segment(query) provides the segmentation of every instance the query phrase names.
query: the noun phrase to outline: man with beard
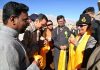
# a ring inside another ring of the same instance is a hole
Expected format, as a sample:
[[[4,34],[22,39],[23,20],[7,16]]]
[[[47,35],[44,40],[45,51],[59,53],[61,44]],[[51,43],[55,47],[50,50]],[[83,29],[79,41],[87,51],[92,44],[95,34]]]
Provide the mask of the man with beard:
[[[65,19],[63,15],[59,15],[59,16],[57,16],[57,22],[58,22],[58,26],[53,30],[53,35],[52,35],[52,38],[54,42],[54,67],[55,67],[55,70],[58,70],[58,60],[59,60],[59,54],[60,54],[60,50],[67,50],[68,49],[68,38],[70,36],[70,31],[69,31],[69,28],[65,26],[65,23],[66,22]],[[65,31],[67,35],[65,35]],[[66,63],[68,63],[66,62]],[[67,36],[67,37],[66,36]],[[67,58],[67,57],[66,58]],[[66,59],[67,60],[67,59]]]

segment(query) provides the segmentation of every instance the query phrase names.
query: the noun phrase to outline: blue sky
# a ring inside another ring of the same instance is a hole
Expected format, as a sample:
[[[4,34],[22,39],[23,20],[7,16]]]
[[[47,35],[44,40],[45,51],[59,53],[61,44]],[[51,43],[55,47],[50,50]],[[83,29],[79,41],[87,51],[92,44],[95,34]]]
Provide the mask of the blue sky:
[[[29,9],[29,14],[36,13],[44,13],[45,14],[57,16],[58,15],[63,15],[67,18],[73,20],[78,20],[79,16],[85,8],[90,7],[88,6],[92,6],[96,9],[96,13],[98,10],[97,1],[99,0],[12,0],[14,1],[23,3],[27,5],[28,7],[29,5],[30,11]],[[4,4],[8,2],[8,1],[12,1],[10,0],[0,0],[0,9],[2,9]]]

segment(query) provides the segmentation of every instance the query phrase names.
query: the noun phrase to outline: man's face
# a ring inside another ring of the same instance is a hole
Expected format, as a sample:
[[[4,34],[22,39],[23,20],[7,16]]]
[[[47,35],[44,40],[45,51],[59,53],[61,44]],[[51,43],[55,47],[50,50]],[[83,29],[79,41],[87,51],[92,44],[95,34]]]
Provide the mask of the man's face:
[[[22,12],[18,18],[17,24],[17,28],[19,32],[19,33],[23,33],[26,29],[29,24],[28,19],[28,15],[29,14]]]
[[[86,13],[89,14],[90,18],[91,16],[91,22],[95,17],[95,13],[91,12]]]
[[[65,24],[65,20],[62,18],[57,21],[59,26],[64,26]]]
[[[37,27],[40,28],[46,26],[47,21],[45,19],[41,19],[43,20],[40,20]]]

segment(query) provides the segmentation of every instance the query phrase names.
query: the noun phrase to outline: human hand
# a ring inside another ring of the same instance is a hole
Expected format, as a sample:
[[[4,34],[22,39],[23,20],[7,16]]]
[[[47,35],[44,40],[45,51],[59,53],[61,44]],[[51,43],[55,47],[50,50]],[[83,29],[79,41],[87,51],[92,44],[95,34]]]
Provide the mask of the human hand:
[[[68,43],[71,43],[75,45],[77,41],[74,36],[75,35],[72,35],[70,36],[68,41],[70,42]]]
[[[48,44],[48,41],[46,40],[44,40],[44,44]]]
[[[67,48],[67,46],[66,45],[63,46],[64,48],[65,51]]]
[[[42,64],[42,60],[44,58],[40,55],[34,55],[34,59],[33,63],[39,66],[43,65]]]
[[[65,49],[65,46],[60,46],[60,49],[63,50]]]

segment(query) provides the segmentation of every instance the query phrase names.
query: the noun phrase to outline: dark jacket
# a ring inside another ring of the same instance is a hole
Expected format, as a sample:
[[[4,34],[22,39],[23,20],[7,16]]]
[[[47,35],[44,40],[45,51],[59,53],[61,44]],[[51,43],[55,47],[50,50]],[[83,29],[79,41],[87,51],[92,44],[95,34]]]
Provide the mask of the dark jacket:
[[[100,21],[96,20],[95,19],[92,23],[93,33],[93,37],[97,40],[97,44],[99,44],[100,46]]]
[[[30,60],[33,61],[33,56],[37,51],[39,53],[41,46],[43,43],[40,39],[41,33],[41,31],[38,35],[40,35],[38,37],[38,41],[37,39],[37,30],[32,31],[28,30],[26,30],[24,34],[23,40],[22,43],[25,47],[25,49],[27,53]]]

